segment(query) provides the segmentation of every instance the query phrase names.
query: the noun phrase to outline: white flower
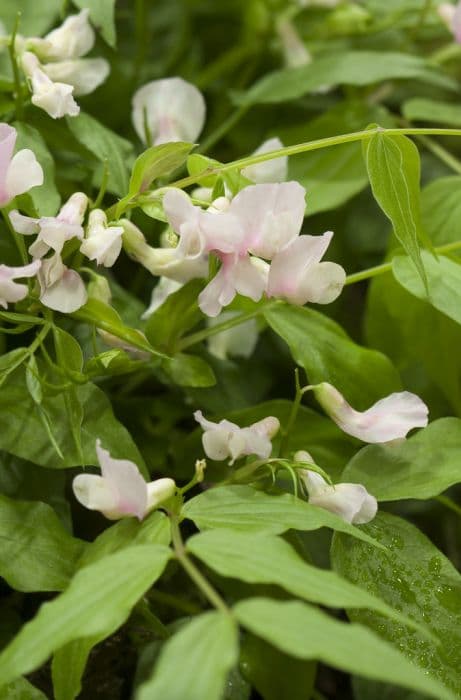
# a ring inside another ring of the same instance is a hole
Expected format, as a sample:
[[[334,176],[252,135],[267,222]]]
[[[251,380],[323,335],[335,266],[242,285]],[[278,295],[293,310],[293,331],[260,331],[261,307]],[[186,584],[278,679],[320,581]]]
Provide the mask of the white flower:
[[[36,186],[43,184],[43,171],[34,154],[30,149],[23,149],[19,151],[13,156],[17,134],[16,130],[12,127],[4,123],[0,123],[0,207],[4,207],[16,196],[24,193]]]
[[[221,359],[225,359],[229,356],[242,357],[248,357],[252,354],[258,340],[258,327],[256,319],[250,319],[250,320],[211,336],[208,338],[207,343],[210,353]],[[217,324],[224,322],[231,319],[239,314],[235,312],[222,312],[219,316],[208,319],[208,326],[212,327]]]
[[[204,98],[198,89],[193,85],[180,78],[176,77],[153,81],[143,86],[134,94],[132,102],[132,119],[134,127],[140,139],[148,145],[157,145],[168,142],[181,141],[194,142],[204,126],[206,107]],[[150,137],[150,144],[147,138],[147,132]]]
[[[48,63],[42,66],[42,69],[51,80],[56,83],[64,83],[73,87],[73,94],[76,96],[83,96],[91,93],[105,81],[109,74],[110,70],[110,65],[104,58],[87,58]]]
[[[324,382],[312,387],[317,400],[325,411],[344,432],[368,443],[382,443],[404,438],[411,429],[418,427],[425,427],[428,422],[428,408],[418,396],[406,391],[392,394],[380,400],[364,412],[357,411],[351,407],[345,399],[331,384]]]
[[[121,460],[112,458],[109,452],[102,447],[99,438],[96,442],[96,451],[101,470],[102,476],[87,474],[81,474],[74,478],[72,486],[77,500],[88,509],[100,511],[107,518],[111,520],[134,516],[141,520],[150,512],[162,504],[174,495],[176,487],[173,478],[162,478],[147,484],[135,464],[128,460]]]
[[[75,116],[79,114],[80,109],[72,95],[74,87],[65,83],[53,82],[43,70],[36,56],[30,52],[25,52],[22,57],[22,67],[31,84],[32,90],[32,96],[31,100],[34,105],[44,110],[54,119],[60,118],[66,115]]]
[[[333,485],[328,484],[320,474],[312,470],[306,469],[298,469],[297,473],[301,478],[309,496],[309,503],[334,513],[347,522],[354,524],[364,524],[370,522],[375,516],[378,508],[376,499],[369,493],[363,485],[352,483],[341,483]],[[314,463],[312,457],[306,451],[299,451],[294,456],[295,461]]]
[[[68,59],[78,58],[88,53],[94,45],[95,37],[95,33],[89,22],[89,9],[83,9],[78,14],[72,15],[66,18],[62,25],[48,33],[43,39],[31,38],[26,40],[26,46],[37,54],[43,61],[56,61]]]
[[[25,266],[19,267],[12,267],[1,264],[0,267],[0,307],[7,308],[8,303],[15,303],[23,299],[27,296],[28,289],[27,285],[18,283],[13,280],[26,277],[32,277],[36,275],[40,267],[40,261],[35,261]]]
[[[286,247],[275,255],[272,261],[268,278],[267,293],[269,297],[276,297],[285,299],[294,304],[302,305],[308,302],[324,304],[330,303],[336,299],[342,291],[346,277],[345,271],[340,265],[330,262],[320,262],[333,236],[333,232],[327,232],[320,236],[302,235],[295,239]]]
[[[52,257],[42,260],[42,264],[38,274],[38,278],[41,290],[40,297],[40,301],[46,306],[52,309],[65,313],[71,313],[75,311],[85,304],[87,300],[87,293],[83,282],[80,276],[77,272],[66,267],[61,260],[59,253],[55,253]]]
[[[125,229],[121,226],[108,226],[106,214],[100,209],[96,209],[90,212],[87,230],[87,236],[80,246],[80,251],[91,260],[96,260],[97,264],[107,267],[111,267],[117,259],[121,251],[122,243],[122,235]]]
[[[267,183],[276,183],[286,181],[288,170],[288,156],[284,156],[256,164],[248,166],[242,169],[242,174],[247,178],[258,184]],[[285,147],[279,138],[275,137],[265,141],[256,149],[252,155],[258,155],[281,149]]]
[[[220,461],[231,457],[229,464],[233,464],[235,460],[243,456],[254,454],[266,460],[270,456],[272,448],[271,440],[279,430],[280,424],[277,418],[270,416],[245,428],[241,428],[237,425],[226,420],[221,420],[218,424],[205,419],[201,411],[195,411],[194,416],[195,420],[199,423],[204,431],[202,442],[206,454],[211,460]]]

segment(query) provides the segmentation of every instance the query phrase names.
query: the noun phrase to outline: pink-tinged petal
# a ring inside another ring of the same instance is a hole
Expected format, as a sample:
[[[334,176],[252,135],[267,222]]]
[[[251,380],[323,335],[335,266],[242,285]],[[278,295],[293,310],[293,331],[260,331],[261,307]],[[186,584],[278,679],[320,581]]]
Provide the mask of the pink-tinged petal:
[[[65,268],[61,277],[55,282],[49,286],[43,285],[43,281],[39,278],[41,288],[40,301],[49,308],[64,313],[71,313],[82,307],[86,302],[88,297],[85,286],[81,277],[76,271]]]
[[[8,169],[13,156],[14,149],[17,136],[16,130],[12,127],[5,123],[0,123],[0,206],[2,206],[10,200],[6,187],[6,178]]]
[[[221,312],[222,308],[231,303],[235,296],[236,292],[230,269],[232,264],[225,261],[215,276],[200,294],[198,298],[198,303],[199,307],[204,314],[214,318]]]
[[[83,221],[88,204],[88,199],[87,195],[81,192],[76,192],[71,195],[61,208],[56,218],[61,222],[71,225],[81,225]]]
[[[267,286],[269,270],[269,265],[262,260],[252,257],[246,256],[238,259],[231,272],[231,276],[235,290],[240,294],[250,298],[254,301],[260,300]]]
[[[248,250],[255,255],[269,260],[298,236],[303,222],[305,207],[305,190],[298,182],[289,182],[276,184],[263,184],[246,187],[234,198],[228,212],[238,218],[245,233],[244,239]]]
[[[36,218],[32,218],[21,214],[16,210],[12,210],[9,215],[10,221],[15,231],[24,235],[30,235],[38,233],[40,228],[39,224],[40,220]]]
[[[166,477],[158,479],[152,482],[147,483],[147,501],[146,514],[150,512],[171,498],[174,494],[176,490],[176,485],[174,480]]]
[[[117,492],[108,480],[100,476],[91,474],[79,474],[74,479],[72,483],[72,489],[77,500],[87,509],[101,512],[110,519],[116,519],[121,516],[117,514],[118,500]]]
[[[288,157],[284,156],[259,163],[254,165],[248,166],[242,170],[242,174],[247,178],[258,184],[283,182],[287,178],[288,166]],[[283,148],[283,144],[279,138],[275,137],[267,140],[259,147],[254,151],[253,155],[258,155],[281,149]]]
[[[147,485],[135,464],[128,460],[121,460],[112,458],[109,452],[102,447],[99,438],[96,442],[96,452],[101,468],[103,478],[108,482],[115,491],[117,495],[117,510],[127,516],[133,515],[137,517],[141,520],[146,513],[147,505]]]
[[[208,212],[201,212],[199,220],[200,229],[204,238],[204,247],[207,252],[216,251],[223,254],[246,253],[247,249],[247,244],[245,240],[245,231],[239,219],[232,214],[225,211],[212,213]]]
[[[177,188],[168,189],[163,198],[163,206],[166,218],[175,232],[180,233],[182,224],[189,222],[198,226],[198,217],[200,213],[199,208],[194,206],[185,192]]]
[[[6,173],[5,188],[10,200],[16,196],[24,193],[28,191],[33,187],[42,185],[44,180],[44,176],[42,167],[38,162],[34,153],[28,149],[22,149],[15,154],[11,161]]]
[[[428,422],[428,408],[418,396],[409,392],[403,392],[395,393],[379,401],[367,410],[363,412],[359,412],[352,408],[338,391],[328,383],[322,383],[312,388],[317,399],[326,412],[343,431],[365,442],[372,443],[382,443],[406,437],[409,431],[418,427],[425,427]]]

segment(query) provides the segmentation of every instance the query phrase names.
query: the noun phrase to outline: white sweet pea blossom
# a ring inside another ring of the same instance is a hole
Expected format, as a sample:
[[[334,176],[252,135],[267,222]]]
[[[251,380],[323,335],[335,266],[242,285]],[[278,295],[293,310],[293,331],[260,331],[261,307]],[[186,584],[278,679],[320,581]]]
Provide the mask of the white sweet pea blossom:
[[[28,289],[27,285],[15,282],[16,279],[27,278],[32,277],[36,275],[41,265],[40,261],[34,261],[26,266],[18,267],[12,267],[1,264],[0,267],[0,306],[6,309],[9,303],[15,303],[27,297]]]
[[[105,59],[99,58],[86,58],[84,59],[78,59],[48,63],[42,67],[47,76],[55,83],[63,83],[72,87],[74,96],[83,96],[91,93],[105,81],[109,74],[110,70],[109,64]]]
[[[329,511],[337,515],[347,522],[354,524],[364,524],[369,522],[375,517],[378,507],[376,499],[366,489],[363,485],[354,483],[341,483],[333,485],[328,484],[320,474],[312,470],[306,469],[298,469],[297,473],[301,478],[309,496],[309,503]],[[294,456],[295,461],[315,463],[307,451],[299,451]]]
[[[280,424],[276,417],[270,416],[247,427],[243,428],[229,421],[225,420],[215,423],[205,419],[201,411],[195,411],[194,416],[195,420],[199,423],[204,431],[202,442],[206,454],[211,460],[220,461],[229,458],[231,466],[239,457],[254,454],[266,460],[271,454],[272,447],[271,440],[279,430]]]
[[[87,474],[80,474],[74,478],[72,486],[76,498],[87,509],[100,511],[107,519],[114,520],[129,517],[137,517],[140,521],[174,495],[176,488],[174,480],[170,478],[161,478],[147,484],[135,463],[128,460],[121,460],[112,458],[109,452],[102,447],[99,438],[96,442],[96,451],[101,470],[102,476]]]
[[[52,309],[65,313],[71,313],[77,310],[87,302],[87,293],[83,281],[77,272],[66,267],[61,260],[59,253],[55,253],[52,257],[42,260],[42,264],[38,274],[38,278],[40,286],[40,301],[46,306]]]
[[[122,235],[125,229],[121,226],[108,226],[106,214],[100,209],[96,209],[90,212],[86,237],[80,247],[80,251],[91,260],[96,260],[97,264],[107,267],[111,267],[117,259],[121,251],[122,243]]]
[[[61,25],[47,34],[44,38],[34,38],[26,39],[26,46],[37,54],[42,61],[56,61],[80,57],[88,53],[94,45],[95,37],[95,33],[89,21],[89,9],[84,9],[77,14],[67,17]]]
[[[35,218],[24,216],[16,210],[12,210],[9,216],[12,225],[16,232],[26,235],[38,234],[36,239],[29,248],[29,252],[35,258],[41,258],[51,250],[57,253],[61,252],[65,242],[73,238],[83,239],[82,223],[88,203],[88,197],[83,193],[76,191],[61,208],[56,217],[45,217]]]
[[[317,400],[325,411],[344,432],[368,443],[383,443],[404,438],[412,428],[425,427],[428,423],[428,408],[418,396],[407,391],[394,393],[379,401],[365,411],[361,412],[354,410],[336,388],[328,383],[324,382],[312,387]]]
[[[58,82],[53,82],[43,70],[35,54],[29,52],[25,52],[22,57],[22,67],[31,84],[32,94],[31,100],[34,105],[44,110],[54,119],[60,118],[66,115],[71,116],[75,116],[79,114],[80,109],[74,99],[72,94],[74,89],[72,85]]]
[[[330,262],[320,262],[333,236],[333,232],[327,232],[320,236],[302,235],[295,239],[286,247],[275,255],[270,266],[267,291],[268,296],[282,298],[287,300],[294,304],[302,305],[308,302],[324,304],[331,303],[341,294],[346,278],[346,273],[340,265]]]
[[[43,184],[44,177],[42,168],[32,151],[28,149],[22,149],[13,156],[17,135],[16,129],[4,123],[0,123],[0,207],[4,207],[15,197],[28,191],[32,188]]]
[[[203,96],[195,86],[178,77],[151,81],[137,90],[133,97],[132,104],[132,121],[139,138],[149,146],[178,141],[194,142],[202,130],[205,120],[206,106]]]
[[[444,2],[437,6],[437,11],[442,20],[452,34],[457,43],[461,43],[461,1],[455,5]]]
[[[257,184],[282,182],[286,180],[288,172],[288,156],[284,156],[256,164],[248,166],[242,169],[242,175]],[[256,149],[252,155],[258,155],[281,149],[285,146],[278,137],[274,137],[265,141]]]

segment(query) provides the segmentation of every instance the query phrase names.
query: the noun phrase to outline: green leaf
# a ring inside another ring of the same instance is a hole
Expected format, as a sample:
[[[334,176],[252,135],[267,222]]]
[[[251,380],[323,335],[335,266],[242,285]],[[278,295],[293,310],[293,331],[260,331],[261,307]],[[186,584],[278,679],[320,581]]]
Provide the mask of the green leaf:
[[[108,556],[78,572],[66,590],[53,601],[43,604],[36,616],[22,628],[19,633],[0,655],[0,686],[42,665],[52,653],[71,641],[83,638],[108,636],[124,623],[136,602],[162,573],[171,554],[169,549],[161,545],[137,545]]]
[[[379,352],[359,346],[351,340],[340,326],[324,315],[311,309],[292,306],[283,304],[267,310],[263,313],[271,328],[287,342],[294,360],[306,371],[309,383],[329,382],[345,395],[352,405],[359,410],[369,407],[374,401],[400,388],[400,380],[397,372],[389,360]]]
[[[310,602],[332,607],[344,607],[369,608],[413,627],[422,628],[408,618],[357,586],[352,586],[334,572],[317,568],[302,560],[291,546],[281,538],[265,534],[253,534],[250,539],[247,533],[224,529],[218,529],[204,532],[194,536],[187,541],[188,550],[221,575],[239,579],[251,584],[276,584],[293,594]]]
[[[429,303],[441,312],[461,325],[461,265],[445,256],[440,256],[436,258],[430,253],[422,251],[422,255],[428,283],[428,291],[427,291],[408,256],[396,256],[392,262],[392,271],[396,280],[409,292],[418,298]]]
[[[418,149],[411,140],[404,136],[398,135],[391,136],[381,133],[377,133],[363,143],[363,152],[373,194],[380,207],[391,222],[396,237],[412,260],[423,282],[427,284],[425,270],[421,256],[420,243],[424,236],[421,223],[419,183],[420,179],[420,161]]]
[[[44,182],[41,186],[32,188],[29,193],[30,196],[39,216],[54,216],[59,208],[61,198],[55,183],[55,168],[54,161],[43,138],[38,130],[23,122],[14,122],[13,125],[17,132],[16,150],[23,149],[31,149],[35,154],[39,163],[42,166],[44,175]]]
[[[404,117],[409,120],[416,121],[432,122],[454,127],[461,127],[461,107],[457,104],[444,102],[427,98],[412,98],[403,103],[402,109]]]
[[[89,8],[91,21],[100,32],[102,36],[111,47],[115,48],[116,42],[115,17],[114,18],[115,4],[116,0],[72,0],[73,4],[82,9]]]
[[[136,695],[136,700],[150,700],[154,698],[167,698],[173,700],[221,700],[227,676],[238,659],[238,641],[236,625],[230,615],[220,612],[209,612],[200,615],[185,625],[169,640],[165,643],[151,678],[142,685]],[[178,672],[178,660],[181,660],[180,672]]]
[[[233,610],[242,625],[283,651],[297,658],[308,659],[316,659],[341,670],[353,673],[378,680],[389,681],[399,685],[421,691],[440,700],[454,700],[455,695],[435,679],[425,675],[425,671],[409,661],[395,648],[361,625],[339,622],[316,608],[305,603],[295,602],[285,602],[261,598],[252,598],[239,603]]]
[[[452,90],[457,88],[455,82],[433,69],[428,62],[418,56],[388,51],[332,51],[304,66],[276,71],[263,77],[244,94],[239,94],[234,100],[241,105],[284,102],[295,99],[316,91],[327,85],[332,87],[339,84],[363,86],[391,79],[416,79],[432,84],[439,85]]]
[[[179,353],[172,358],[163,361],[162,366],[165,371],[174,383],[180,386],[201,387],[208,387],[216,385],[216,379],[213,371],[209,364],[199,356],[195,355]]]
[[[18,11],[21,12],[21,17],[19,31],[23,36],[40,36],[45,33],[58,18],[62,7],[62,0],[48,0],[43,3],[38,3],[33,0],[2,0],[1,11],[1,18],[9,34],[14,28]]]
[[[360,539],[364,537],[362,530],[347,523],[337,516],[323,509],[310,505],[290,494],[270,495],[248,486],[236,485],[232,486],[222,486],[211,489],[193,498],[186,503],[182,511],[183,516],[192,520],[200,529],[223,528],[264,533],[278,534],[291,529],[306,531],[327,527],[348,533]],[[366,542],[370,542],[370,538],[365,535]]]
[[[220,162],[198,153],[194,153],[187,158],[187,170],[191,176],[199,175],[218,166],[218,168],[221,164]],[[218,174],[212,174],[207,177],[203,177],[200,181],[200,185],[203,187],[208,187],[213,188],[215,185],[218,178]]]
[[[391,501],[403,499],[426,499],[435,497],[454,484],[461,482],[461,464],[459,458],[461,447],[461,420],[454,418],[443,418],[430,423],[428,427],[406,440],[400,442],[378,445],[369,445],[358,452],[345,468],[342,480],[361,483],[380,501]],[[379,463],[379,471],[375,468]]]
[[[108,170],[109,174],[107,187],[110,192],[123,197],[127,192],[129,167],[133,156],[133,145],[103,125],[96,119],[85,113],[81,112],[77,117],[70,117],[66,119],[68,127],[79,143],[86,147]]]
[[[353,619],[362,622],[399,647],[409,659],[423,667],[428,677],[434,677],[453,690],[456,696],[459,692],[459,672],[461,656],[461,635],[459,623],[459,611],[461,607],[461,577],[448,559],[413,525],[401,519],[386,513],[380,513],[365,529],[371,535],[377,537],[388,550],[375,550],[342,536],[335,536],[331,552],[333,566],[341,574],[366,588],[417,621],[423,620],[441,643],[437,645],[425,639],[418,633],[372,612],[351,611],[349,615]],[[387,680],[394,683],[390,675]]]
[[[83,553],[84,543],[68,534],[53,509],[46,503],[12,500],[0,494],[0,537],[2,544],[0,551],[0,575],[13,588],[20,591],[58,591],[64,589],[73,575],[78,560]]]
[[[73,700],[77,697],[81,690],[81,681],[91,649],[100,641],[100,637],[78,639],[70,642],[54,653],[52,664],[52,678],[53,684],[54,700]]]
[[[204,317],[198,306],[197,298],[204,285],[203,280],[192,280],[167,297],[167,298],[155,312],[149,317],[145,330],[146,337],[152,345],[168,353],[174,353],[177,341]]]
[[[65,401],[62,394],[45,397],[41,405],[45,410],[53,428],[55,438],[64,456],[64,461],[59,457],[44,430],[33,400],[27,389],[24,369],[19,369],[12,373],[4,384],[0,396],[0,449],[44,467],[62,468],[80,465],[80,459],[74,444],[69,438],[69,426],[65,419]],[[84,463],[88,465],[98,464],[95,451],[95,440],[100,437],[103,446],[111,452],[112,456],[133,460],[146,475],[143,459],[127,430],[114,416],[110,403],[102,390],[89,383],[76,387],[76,393],[83,410],[83,419],[81,432]]]
[[[35,687],[24,678],[19,678],[16,680],[9,684],[2,689],[2,694],[3,700],[47,700],[46,696],[37,688]]]
[[[129,189],[128,196],[131,197],[148,189],[151,183],[156,179],[162,176],[166,176],[181,166],[185,163],[188,155],[194,146],[194,144],[183,142],[175,142],[153,146],[148,149],[137,158],[134,164],[129,185]]]

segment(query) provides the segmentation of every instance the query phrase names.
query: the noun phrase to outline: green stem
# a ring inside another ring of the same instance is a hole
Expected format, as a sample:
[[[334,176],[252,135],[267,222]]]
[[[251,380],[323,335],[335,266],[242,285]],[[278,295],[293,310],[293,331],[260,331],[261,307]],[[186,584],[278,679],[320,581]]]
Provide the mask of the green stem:
[[[230,614],[230,610],[219,594],[205,578],[195,565],[189,558],[186,552],[180,531],[177,519],[171,515],[171,525],[172,541],[177,559],[186,572],[212,606],[221,611]]]
[[[441,495],[436,497],[433,499],[439,502],[446,507],[454,512],[459,516],[461,516],[461,507],[457,504],[450,498],[446,496]]]
[[[279,450],[281,457],[286,449],[288,439],[295,422],[301,404],[303,393],[304,393],[301,387],[299,379],[299,369],[295,368],[295,394],[289,418],[288,419],[287,424],[282,433],[282,438]]]

